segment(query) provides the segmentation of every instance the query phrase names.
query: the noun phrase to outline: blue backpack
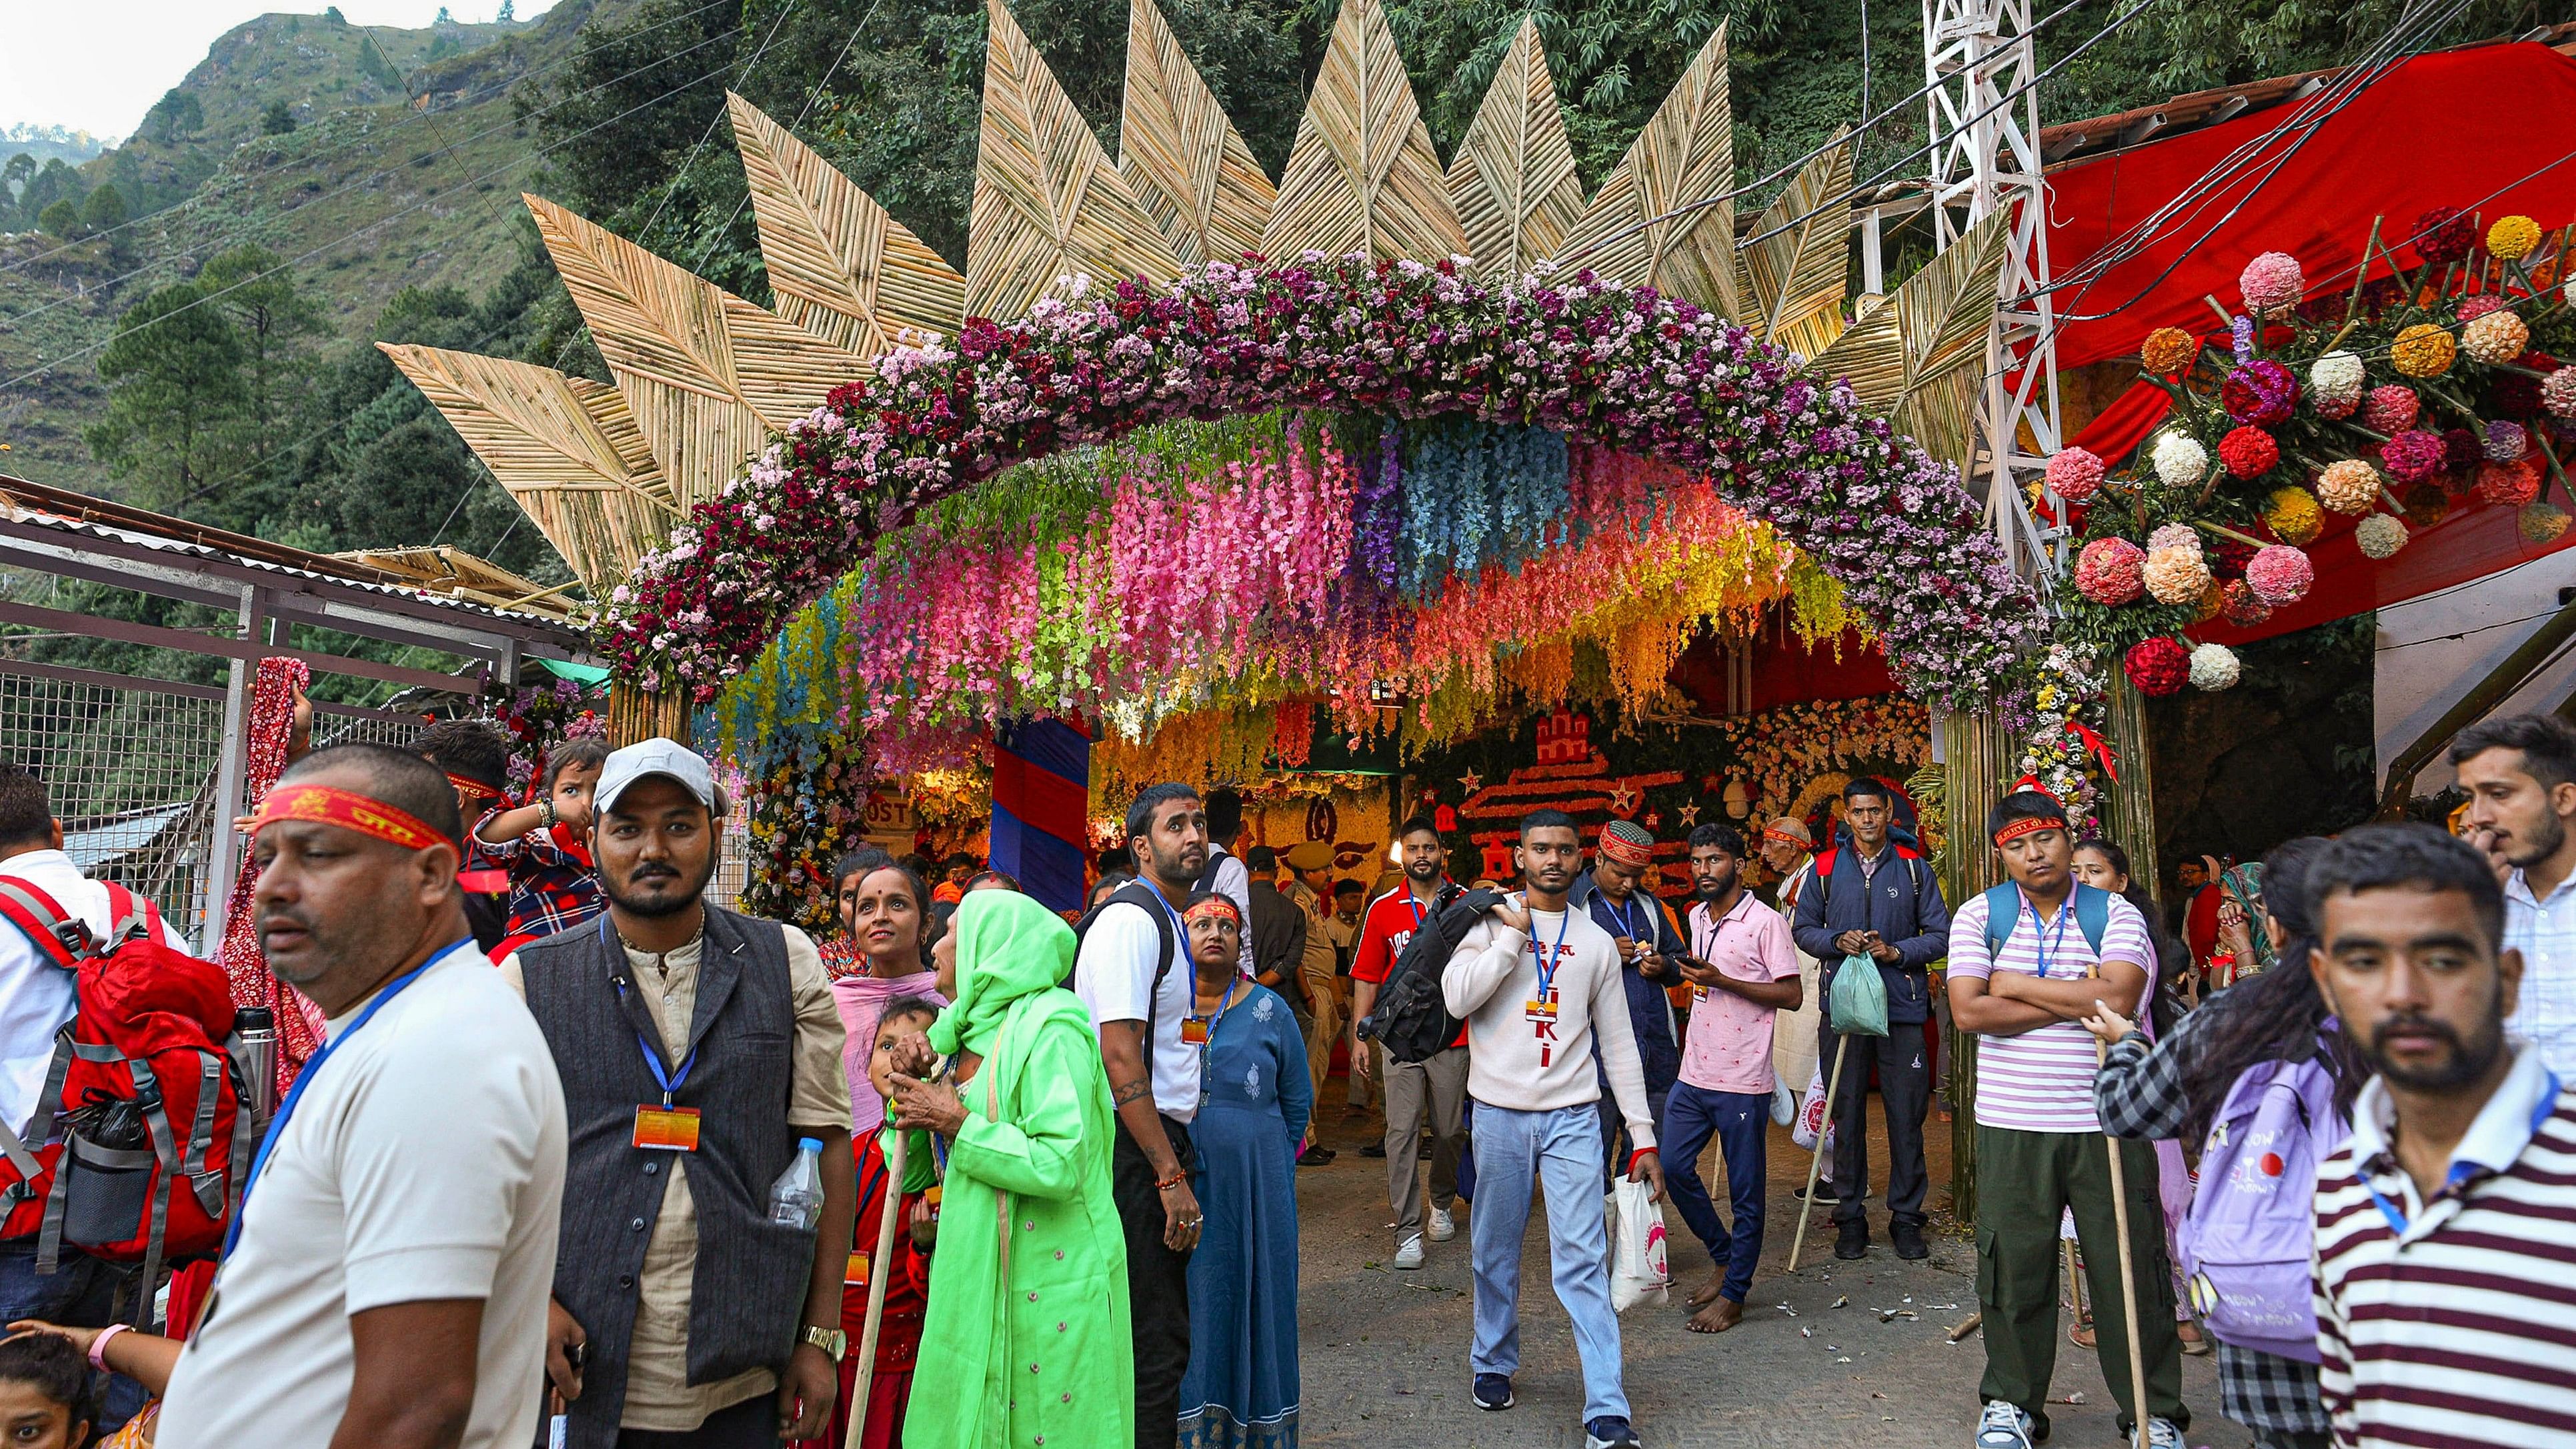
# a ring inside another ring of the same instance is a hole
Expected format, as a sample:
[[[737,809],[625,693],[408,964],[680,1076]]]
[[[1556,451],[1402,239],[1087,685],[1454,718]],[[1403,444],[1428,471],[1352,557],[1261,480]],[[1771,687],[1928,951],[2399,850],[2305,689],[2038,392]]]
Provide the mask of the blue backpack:
[[[2340,1147],[2348,1129],[2333,1113],[2334,1077],[2313,1058],[2304,1062],[2270,1061],[2251,1066],[2234,1083],[2208,1130],[2192,1205],[2176,1236],[2177,1253],[2194,1306],[2212,1333],[2224,1342],[2313,1364],[2319,1362],[2311,1280],[2314,1191],[2320,1162]]]
[[[2019,888],[2009,880],[1982,893],[1986,908],[1985,940],[1990,960],[1998,956],[2023,915]],[[2079,882],[2074,885],[2070,904],[2075,914],[2075,922],[2098,960],[2109,916],[2110,893]]]

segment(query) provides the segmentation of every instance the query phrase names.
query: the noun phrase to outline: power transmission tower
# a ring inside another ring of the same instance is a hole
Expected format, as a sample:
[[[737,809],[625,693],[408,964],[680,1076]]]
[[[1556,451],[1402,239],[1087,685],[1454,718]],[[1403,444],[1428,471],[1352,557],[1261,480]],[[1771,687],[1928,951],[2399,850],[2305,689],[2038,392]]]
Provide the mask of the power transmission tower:
[[[1945,251],[1979,221],[2000,211],[2014,216],[2000,283],[2000,305],[1991,329],[1965,481],[1986,503],[1987,517],[2017,569],[2040,584],[2045,598],[2062,566],[2063,527],[2043,527],[2032,515],[2022,490],[2061,444],[2046,209],[2029,0],[1924,0],[1924,36],[1930,127],[1930,186],[1936,248]]]

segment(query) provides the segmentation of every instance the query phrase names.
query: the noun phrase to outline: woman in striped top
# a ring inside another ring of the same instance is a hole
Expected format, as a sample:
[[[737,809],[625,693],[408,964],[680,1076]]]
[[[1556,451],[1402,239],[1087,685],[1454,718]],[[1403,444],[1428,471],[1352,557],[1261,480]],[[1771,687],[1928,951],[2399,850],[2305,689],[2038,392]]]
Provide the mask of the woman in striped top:
[[[2320,1169],[2316,1208],[2320,1385],[2338,1445],[2523,1449],[2576,1442],[2576,1102],[2531,1047],[2504,1033],[2523,970],[2519,953],[2503,949],[2503,892],[2484,857],[2465,843],[2425,825],[2363,825],[2328,845],[2311,868],[2308,888],[2322,927],[2314,974],[2347,1033],[2376,1073],[2357,1099],[2352,1139]]]

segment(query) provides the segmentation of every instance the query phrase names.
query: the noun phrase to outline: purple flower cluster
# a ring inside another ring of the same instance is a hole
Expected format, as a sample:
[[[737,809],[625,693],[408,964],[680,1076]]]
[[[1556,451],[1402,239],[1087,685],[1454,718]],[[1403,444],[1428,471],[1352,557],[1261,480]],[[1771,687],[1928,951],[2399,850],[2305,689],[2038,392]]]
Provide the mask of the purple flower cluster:
[[[647,690],[680,689],[702,704],[763,647],[788,616],[865,558],[872,538],[916,509],[1010,465],[1162,422],[1294,408],[1369,412],[1416,421],[1454,414],[1554,431],[1710,475],[1723,495],[1810,553],[1880,631],[1885,654],[1910,694],[1939,708],[1970,708],[2023,669],[2048,635],[2031,586],[2014,574],[1954,472],[1862,408],[1848,384],[1803,375],[1794,356],[1688,302],[1602,282],[1590,272],[1547,272],[1487,290],[1450,266],[1308,255],[1283,267],[1206,266],[1167,286],[1132,281],[1040,301],[1026,320],[969,320],[954,350],[902,348],[878,361],[876,374],[843,384],[720,497],[704,502],[610,599],[597,629],[621,676]]]

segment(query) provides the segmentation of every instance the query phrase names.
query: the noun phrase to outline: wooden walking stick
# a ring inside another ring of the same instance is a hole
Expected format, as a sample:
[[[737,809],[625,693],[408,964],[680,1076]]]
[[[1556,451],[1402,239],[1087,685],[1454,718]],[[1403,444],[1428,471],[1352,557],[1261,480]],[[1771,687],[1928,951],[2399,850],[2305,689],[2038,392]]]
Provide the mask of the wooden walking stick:
[[[1787,1271],[1794,1274],[1797,1269],[1804,1236],[1814,1204],[1813,1196],[1821,1165],[1827,1132],[1832,1126],[1841,1075],[1848,1053],[1849,1036],[1837,1033],[1835,1058],[1824,1103],[1824,1120],[1819,1126],[1815,1151],[1808,1176],[1806,1194],[1793,1236],[1792,1251],[1788,1260]]]
[[[2106,1131],[2104,1135],[2114,1198],[2117,1259],[2121,1288],[2128,1363],[2133,1392],[2133,1449],[2149,1449],[2147,1392],[2142,1350],[2124,1166],[2117,1139]],[[2097,1039],[2097,1071],[2107,1059],[2108,1044]],[[2099,978],[2099,959],[2088,968],[2088,977]],[[2061,910],[2073,910],[2072,893]],[[2099,1314],[2097,1303],[2096,1326],[2098,1344]],[[2151,966],[2147,970],[2152,984],[2154,972]]]
[[[894,1128],[890,1121],[885,1128],[893,1134],[884,1156],[886,1174],[885,1201],[874,1252],[868,1266],[868,1299],[862,1336],[856,1350],[860,1357],[852,1393],[844,1449],[857,1449],[862,1444],[870,1405],[874,1365],[886,1294],[887,1266],[892,1254],[897,1222],[901,1215],[907,1132]]]

